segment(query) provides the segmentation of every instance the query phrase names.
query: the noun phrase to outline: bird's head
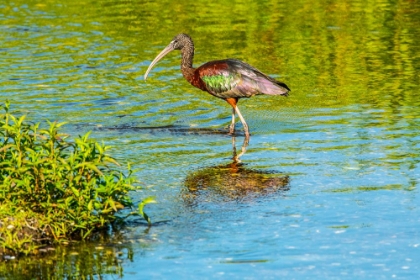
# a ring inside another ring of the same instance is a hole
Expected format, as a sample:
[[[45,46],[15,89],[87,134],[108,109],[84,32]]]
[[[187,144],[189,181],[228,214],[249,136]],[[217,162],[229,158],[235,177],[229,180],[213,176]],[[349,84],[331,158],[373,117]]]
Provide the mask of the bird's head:
[[[173,48],[175,50],[180,50],[186,45],[190,44],[192,41],[191,37],[189,35],[182,33],[174,37],[170,44]]]
[[[151,63],[148,68],[144,76],[145,81],[150,71],[157,62],[170,52],[174,50],[182,50],[185,46],[189,45],[193,45],[193,42],[190,36],[186,34],[182,33],[175,36],[168,46],[163,49],[155,58]]]

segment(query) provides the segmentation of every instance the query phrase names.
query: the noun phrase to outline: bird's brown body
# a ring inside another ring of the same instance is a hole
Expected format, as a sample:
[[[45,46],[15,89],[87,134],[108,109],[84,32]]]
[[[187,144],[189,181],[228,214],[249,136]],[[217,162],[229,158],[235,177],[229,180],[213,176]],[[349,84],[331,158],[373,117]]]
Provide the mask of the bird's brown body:
[[[153,61],[146,72],[145,79],[153,66],[164,56],[171,51],[176,49],[181,51],[182,56],[181,67],[182,74],[187,81],[195,87],[207,92],[216,97],[226,100],[233,107],[232,116],[232,123],[229,130],[233,134],[235,122],[235,113],[237,113],[244,127],[246,137],[249,137],[249,129],[237,106],[239,98],[247,98],[261,94],[287,96],[290,90],[287,85],[272,78],[266,75],[257,69],[241,61],[234,59],[217,60],[206,63],[197,68],[193,68],[194,47],[192,39],[187,34],[179,34],[173,40]]]

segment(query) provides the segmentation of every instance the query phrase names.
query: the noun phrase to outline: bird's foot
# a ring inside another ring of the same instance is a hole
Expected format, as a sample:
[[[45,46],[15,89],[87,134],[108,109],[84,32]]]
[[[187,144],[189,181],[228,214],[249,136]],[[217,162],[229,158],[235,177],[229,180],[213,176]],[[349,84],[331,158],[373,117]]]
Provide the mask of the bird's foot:
[[[230,127],[229,125],[229,134],[233,135],[235,132],[235,127],[231,125]]]

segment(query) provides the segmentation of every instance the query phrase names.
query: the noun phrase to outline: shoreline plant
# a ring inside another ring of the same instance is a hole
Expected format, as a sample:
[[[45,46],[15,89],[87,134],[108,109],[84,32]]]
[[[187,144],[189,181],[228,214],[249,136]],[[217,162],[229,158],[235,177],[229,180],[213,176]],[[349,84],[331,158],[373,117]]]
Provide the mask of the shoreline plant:
[[[76,240],[87,240],[95,233],[105,229],[116,223],[124,221],[128,216],[137,215],[142,216],[150,225],[151,221],[143,210],[146,204],[155,202],[151,196],[138,203],[138,209],[122,216],[118,212],[124,209],[133,208],[134,204],[128,193],[140,189],[129,164],[125,175],[120,169],[119,163],[107,154],[108,147],[89,138],[89,132],[77,138],[72,142],[67,140],[68,136],[58,130],[66,123],[48,122],[49,128],[41,128],[39,123],[29,124],[25,122],[25,115],[17,118],[9,112],[10,103],[6,102],[3,107],[5,112],[0,115],[0,255],[11,255],[35,253],[39,247]]]

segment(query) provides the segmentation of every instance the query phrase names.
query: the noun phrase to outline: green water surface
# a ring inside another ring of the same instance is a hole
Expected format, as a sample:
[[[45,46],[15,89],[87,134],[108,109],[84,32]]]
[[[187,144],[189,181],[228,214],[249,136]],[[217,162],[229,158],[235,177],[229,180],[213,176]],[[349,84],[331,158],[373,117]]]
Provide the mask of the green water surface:
[[[407,0],[349,1],[134,1],[98,0],[73,1],[51,0],[39,1],[7,0],[0,3],[0,103],[10,99],[14,114],[28,114],[28,119],[35,122],[47,120],[69,123],[63,129],[74,138],[92,129],[92,137],[113,146],[112,155],[122,162],[129,162],[140,170],[135,173],[146,189],[132,195],[136,201],[153,194],[160,203],[147,207],[154,224],[150,229],[141,221],[136,220],[116,236],[104,237],[87,244],[71,244],[39,257],[0,262],[0,279],[138,279],[148,278],[187,279],[225,278],[246,279],[416,279],[420,273],[420,201],[418,188],[420,173],[420,2]],[[289,97],[260,96],[240,101],[239,106],[250,127],[252,136],[240,163],[233,163],[232,156],[242,151],[243,133],[239,122],[235,139],[227,134],[231,110],[226,102],[192,87],[180,74],[180,53],[171,53],[155,66],[145,83],[142,77],[150,62],[180,32],[188,33],[196,43],[195,66],[217,59],[237,58],[286,83],[292,90]]]

